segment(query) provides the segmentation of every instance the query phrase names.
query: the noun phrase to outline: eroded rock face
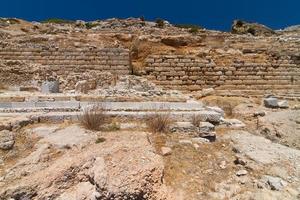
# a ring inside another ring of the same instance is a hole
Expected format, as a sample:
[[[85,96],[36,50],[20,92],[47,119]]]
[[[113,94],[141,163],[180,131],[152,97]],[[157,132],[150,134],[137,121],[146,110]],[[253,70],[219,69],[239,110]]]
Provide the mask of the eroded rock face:
[[[166,188],[162,182],[163,174],[163,162],[161,156],[155,153],[153,148],[147,139],[147,134],[143,132],[134,133],[130,132],[124,132],[117,135],[110,133],[105,134],[106,141],[97,145],[92,139],[90,144],[71,146],[67,149],[61,149],[54,145],[48,144],[48,140],[42,139],[38,144],[46,145],[46,148],[41,148],[37,149],[38,156],[34,152],[19,162],[3,176],[3,180],[0,181],[0,199],[7,199],[17,197],[16,199],[67,199],[127,199],[145,199],[150,200],[165,199],[168,193]],[[57,155],[53,157],[53,152],[59,149],[63,156]],[[48,133],[43,133],[41,136],[47,137]],[[18,183],[13,183],[15,179],[19,179]],[[63,131],[69,131],[66,127]],[[37,166],[36,170],[31,170]],[[74,132],[69,130],[70,134]],[[91,136],[94,133],[90,132]]]
[[[255,23],[250,23],[243,21],[239,20],[235,20],[233,23],[231,32],[235,34],[245,34],[249,33],[255,36],[259,36],[261,35],[266,36],[270,36],[276,33],[271,29],[270,28],[265,26],[261,24]]]
[[[0,149],[5,150],[9,150],[13,148],[15,142],[14,138],[13,133],[7,130],[2,130],[4,131],[0,131]]]

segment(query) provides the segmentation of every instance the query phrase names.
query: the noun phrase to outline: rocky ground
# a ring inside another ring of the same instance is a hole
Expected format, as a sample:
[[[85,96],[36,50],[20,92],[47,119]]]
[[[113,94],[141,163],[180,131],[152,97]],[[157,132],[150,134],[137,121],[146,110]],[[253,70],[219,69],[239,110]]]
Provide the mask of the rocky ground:
[[[13,47],[52,49],[74,48],[78,49],[109,48],[126,48],[130,54],[130,75],[116,75],[109,72],[96,71],[77,74],[71,72],[59,79],[61,94],[45,94],[42,87],[36,82],[54,79],[54,84],[57,76],[48,66],[20,61],[0,60],[0,102],[1,106],[0,119],[0,200],[56,199],[63,200],[93,200],[128,199],[137,200],[234,199],[238,200],[285,199],[300,199],[300,110],[297,89],[286,98],[260,95],[219,95],[218,91],[212,88],[204,88],[192,92],[186,91],[167,90],[154,84],[145,78],[145,60],[149,54],[177,53],[187,55],[196,55],[207,60],[220,68],[220,73],[232,63],[239,64],[249,61],[254,61],[261,65],[262,61],[276,59],[276,54],[292,52],[294,60],[298,62],[299,27],[295,26],[279,31],[274,31],[260,24],[235,21],[232,28],[234,34],[197,28],[176,26],[164,21],[161,28],[159,22],[149,22],[135,18],[123,19],[112,19],[89,22],[50,21],[41,23],[12,19],[0,19],[0,48]],[[149,127],[150,117],[157,119],[161,115],[153,115],[137,118],[136,116],[116,118],[109,122],[105,130],[97,131],[85,128],[78,119],[64,118],[59,114],[83,111],[81,104],[96,101],[116,102],[117,107],[112,110],[120,114],[128,112],[146,115],[155,101],[166,103],[182,103],[180,108],[158,108],[168,115],[176,112],[180,120],[170,119],[171,124],[164,133],[158,133]],[[190,119],[182,113],[192,113],[204,111],[201,120],[194,116]],[[36,116],[41,113],[46,118],[53,114],[55,122]],[[68,104],[78,103],[78,107],[66,108]],[[287,46],[283,52],[278,47]],[[294,85],[294,77],[290,80]]]
[[[215,127],[217,138],[215,142],[188,133],[187,125],[181,125],[182,129],[168,133],[150,133],[143,121],[128,122],[120,121],[117,129],[106,131],[90,131],[73,122],[55,123],[23,123],[25,119],[19,119],[1,118],[2,122],[14,120],[13,131],[1,130],[0,199],[126,199],[273,199],[300,199],[300,168],[299,131],[298,117],[300,113],[298,109],[270,109],[256,103],[258,100],[240,98],[237,105],[233,109],[231,117],[226,113],[225,120]],[[253,113],[265,112],[264,116],[254,117]],[[229,100],[225,98],[218,101],[220,103]],[[232,120],[233,116],[241,121]],[[211,96],[206,98],[215,99]]]

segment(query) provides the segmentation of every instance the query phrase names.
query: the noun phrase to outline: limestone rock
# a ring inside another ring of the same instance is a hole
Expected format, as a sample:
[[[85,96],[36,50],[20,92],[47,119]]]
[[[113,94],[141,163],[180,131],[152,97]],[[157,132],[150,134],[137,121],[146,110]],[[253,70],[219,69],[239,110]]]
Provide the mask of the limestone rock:
[[[196,127],[190,122],[175,122],[177,123],[173,123],[170,128],[171,130],[171,132],[184,132],[186,133],[191,132],[195,132],[199,131],[197,129],[197,127]]]
[[[265,107],[270,108],[278,108],[279,104],[278,106],[278,99],[275,97],[269,97],[265,99],[264,98],[264,103]]]
[[[192,141],[193,142],[198,144],[209,143],[209,140],[204,138],[198,137],[197,138],[193,138],[191,139]]]
[[[200,136],[201,137],[206,139],[210,141],[211,142],[217,141],[216,140],[216,132],[212,132],[208,133],[201,133]]]
[[[210,132],[214,131],[215,127],[214,125],[208,122],[200,122],[200,124],[199,129],[200,133],[210,133]]]
[[[214,95],[215,94],[215,90],[212,88],[206,88],[201,90],[203,91],[201,93],[203,97],[210,96],[210,95]]]
[[[75,86],[75,91],[78,93],[82,93],[87,94],[89,90],[89,85],[87,81],[85,80],[81,81],[78,81]]]
[[[2,130],[4,131],[0,131],[0,149],[4,150],[8,150],[12,149],[12,146],[13,148],[15,142],[14,137],[12,133],[13,132],[11,132],[7,130]]]
[[[223,118],[225,114],[224,110],[219,107],[215,106],[207,106],[206,108],[211,111],[217,112],[217,113],[221,114],[221,115]]]
[[[47,81],[43,82],[41,89],[42,93],[59,93],[59,81]]]
[[[240,170],[236,172],[236,175],[239,176],[244,176],[248,174],[247,170]]]
[[[237,119],[223,119],[223,120],[222,122],[227,126],[231,128],[242,128],[246,126],[244,123]]]
[[[172,150],[171,148],[167,147],[162,147],[161,150],[163,156],[166,156],[171,154]]]
[[[272,190],[280,191],[281,190],[285,187],[287,186],[287,182],[286,182],[280,178],[278,177],[268,176],[264,176],[263,179],[265,180]]]
[[[285,100],[281,101],[279,101],[278,104],[279,108],[288,108],[289,106],[287,101]]]

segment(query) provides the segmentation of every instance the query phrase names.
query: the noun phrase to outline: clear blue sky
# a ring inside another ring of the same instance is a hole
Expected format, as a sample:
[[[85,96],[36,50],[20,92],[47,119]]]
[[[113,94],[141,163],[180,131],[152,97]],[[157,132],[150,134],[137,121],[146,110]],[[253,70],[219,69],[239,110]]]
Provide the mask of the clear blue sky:
[[[147,0],[56,0],[1,0],[0,13],[0,17],[14,17],[21,18],[32,21],[38,21],[50,18],[79,19],[88,20],[102,19],[114,17],[122,18],[143,16],[148,20],[153,20],[157,18],[163,18],[173,23],[189,23],[198,24],[209,29],[225,30],[229,30],[231,24],[234,19],[242,19],[262,23],[272,28],[277,29],[296,24],[300,24],[300,0],[204,0]]]

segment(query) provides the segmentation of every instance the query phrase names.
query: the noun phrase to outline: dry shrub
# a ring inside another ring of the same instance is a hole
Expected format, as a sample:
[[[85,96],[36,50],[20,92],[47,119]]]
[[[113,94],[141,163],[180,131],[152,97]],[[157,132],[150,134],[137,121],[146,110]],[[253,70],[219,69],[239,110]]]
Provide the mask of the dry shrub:
[[[85,109],[79,118],[79,120],[83,127],[84,127],[87,129],[92,130],[99,131],[104,124],[109,123],[109,120],[106,115],[105,112],[104,108],[100,105],[96,105],[89,108]]]
[[[233,116],[233,112],[234,106],[230,103],[224,103],[224,104],[220,106],[224,111],[227,116]]]
[[[191,123],[195,126],[198,127],[200,126],[200,123],[202,119],[200,115],[193,115]]]
[[[159,113],[155,113],[147,118],[146,121],[147,126],[150,130],[151,132],[156,133],[165,133],[169,131],[170,126],[173,122],[173,119],[172,121],[171,117],[170,113],[163,114]]]

